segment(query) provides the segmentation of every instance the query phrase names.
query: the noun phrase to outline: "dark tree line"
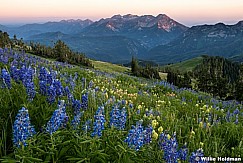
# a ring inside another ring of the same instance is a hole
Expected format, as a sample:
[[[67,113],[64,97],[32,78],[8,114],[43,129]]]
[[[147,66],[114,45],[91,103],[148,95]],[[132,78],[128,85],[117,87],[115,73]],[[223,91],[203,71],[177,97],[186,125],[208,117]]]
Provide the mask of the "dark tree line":
[[[159,73],[158,69],[154,68],[150,65],[147,65],[144,67],[138,65],[138,61],[133,57],[132,56],[131,66],[131,70],[133,75],[140,77],[148,78],[153,79],[160,79]]]
[[[91,67],[93,67],[91,62],[84,54],[80,53],[76,53],[71,50],[63,41],[59,40],[54,44],[54,46],[53,48],[48,46],[42,45],[39,43],[35,43],[31,42],[30,45],[31,48],[27,51],[33,54],[41,56],[47,58],[51,58],[61,62],[65,62],[70,64],[81,65]]]
[[[0,48],[11,47],[11,41],[7,32],[2,32],[0,29]]]
[[[192,72],[181,74],[177,71],[171,70],[167,70],[168,75],[167,76],[167,81],[179,87],[184,87],[191,88],[191,80],[195,78],[195,89],[201,91],[206,92],[224,99],[228,100],[235,99],[239,101],[243,101],[243,65],[238,63],[232,62],[222,57],[214,56],[208,56],[204,55],[202,63],[195,67]]]
[[[238,63],[234,63],[222,57],[214,56],[203,56],[203,62],[199,65],[193,70],[194,76],[197,80],[197,84],[198,90],[210,93],[214,95],[214,96],[218,96],[222,98],[229,98],[235,96],[235,87],[237,82],[238,82],[240,75],[240,66]]]
[[[192,88],[191,74],[188,72],[181,74],[179,71],[171,70],[172,69],[168,70],[167,75],[167,82],[168,82],[179,87],[180,88]]]

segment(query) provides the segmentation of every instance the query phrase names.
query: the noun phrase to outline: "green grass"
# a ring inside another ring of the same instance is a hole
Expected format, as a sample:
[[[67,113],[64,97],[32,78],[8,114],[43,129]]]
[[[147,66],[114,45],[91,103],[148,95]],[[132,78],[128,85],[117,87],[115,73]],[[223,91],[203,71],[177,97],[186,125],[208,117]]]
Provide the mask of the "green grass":
[[[112,73],[117,72],[121,73],[130,72],[130,68],[121,66],[114,64],[106,62],[98,61],[92,61],[92,63],[94,66],[94,68],[105,72]]]
[[[203,58],[201,57],[197,57],[195,58],[181,62],[170,65],[166,65],[165,67],[169,67],[175,69],[176,69],[182,72],[185,72],[193,70],[193,68],[194,68],[199,64],[201,63]]]

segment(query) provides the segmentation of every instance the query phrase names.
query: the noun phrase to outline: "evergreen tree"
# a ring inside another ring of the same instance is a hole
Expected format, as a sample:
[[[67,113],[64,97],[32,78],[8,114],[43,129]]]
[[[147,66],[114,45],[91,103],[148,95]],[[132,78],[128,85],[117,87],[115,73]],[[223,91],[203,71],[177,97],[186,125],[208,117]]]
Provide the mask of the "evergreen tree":
[[[3,47],[10,46],[11,45],[11,41],[7,32],[2,32],[0,29],[0,48],[5,48]]]
[[[54,55],[57,60],[61,62],[67,62],[70,56],[71,50],[69,48],[63,41],[59,40],[55,43],[55,45],[53,51],[54,51]]]
[[[131,70],[133,74],[138,75],[139,68],[138,61],[133,57],[132,56],[131,66]]]

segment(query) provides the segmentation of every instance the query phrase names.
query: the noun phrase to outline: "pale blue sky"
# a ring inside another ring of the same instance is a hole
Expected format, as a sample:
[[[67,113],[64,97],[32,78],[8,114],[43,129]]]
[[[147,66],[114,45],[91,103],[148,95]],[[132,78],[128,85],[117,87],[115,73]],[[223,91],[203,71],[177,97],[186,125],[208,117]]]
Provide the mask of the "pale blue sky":
[[[110,17],[116,14],[123,14],[152,15],[157,15],[161,13],[167,14],[170,17],[184,24],[189,26],[197,24],[203,24],[207,23],[212,24],[219,22],[222,22],[232,24],[237,22],[243,19],[243,0],[171,0],[38,0],[0,0],[0,24],[28,23],[35,22],[58,21],[56,20],[76,18],[84,19],[88,18],[92,20],[97,20],[103,17]]]

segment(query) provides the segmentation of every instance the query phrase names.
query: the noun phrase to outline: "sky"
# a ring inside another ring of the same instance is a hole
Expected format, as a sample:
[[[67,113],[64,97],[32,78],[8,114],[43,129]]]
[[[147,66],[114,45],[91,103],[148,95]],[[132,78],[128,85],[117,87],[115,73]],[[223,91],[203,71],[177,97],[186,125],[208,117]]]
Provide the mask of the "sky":
[[[234,24],[243,19],[243,0],[0,0],[0,24],[7,25],[33,23],[43,23],[49,21],[59,21],[65,19],[90,19],[95,21],[103,18],[107,18],[117,14],[125,15],[125,14],[148,15],[152,15],[156,16],[159,14],[164,14],[179,22],[188,26],[203,24],[214,24],[221,22],[228,24]]]

